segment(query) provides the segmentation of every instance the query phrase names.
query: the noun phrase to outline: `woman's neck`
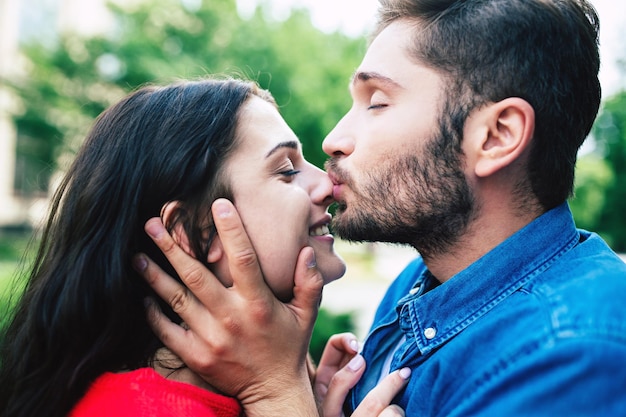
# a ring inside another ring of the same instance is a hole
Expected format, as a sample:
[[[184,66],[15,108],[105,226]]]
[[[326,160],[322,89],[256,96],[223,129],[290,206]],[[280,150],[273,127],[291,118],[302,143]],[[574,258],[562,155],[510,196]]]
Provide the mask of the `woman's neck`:
[[[221,393],[217,389],[209,384],[197,374],[185,365],[183,361],[175,354],[167,348],[163,347],[155,352],[151,365],[154,370],[166,379],[191,384],[212,392]]]

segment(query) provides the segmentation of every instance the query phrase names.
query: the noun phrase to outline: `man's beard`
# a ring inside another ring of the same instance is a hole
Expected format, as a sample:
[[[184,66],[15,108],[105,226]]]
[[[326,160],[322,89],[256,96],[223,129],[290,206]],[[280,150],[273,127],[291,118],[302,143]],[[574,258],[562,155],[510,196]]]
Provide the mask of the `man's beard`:
[[[333,231],[345,240],[356,241],[386,242],[412,245],[426,258],[445,252],[463,235],[474,213],[476,206],[473,196],[462,169],[462,152],[453,145],[453,134],[444,135],[444,129],[440,128],[440,134],[429,140],[421,155],[410,151],[392,156],[381,164],[376,166],[363,177],[362,183],[355,184],[349,174],[341,169],[336,158],[327,161],[327,169],[348,186],[353,196],[349,207],[343,202],[339,202],[333,221]]]

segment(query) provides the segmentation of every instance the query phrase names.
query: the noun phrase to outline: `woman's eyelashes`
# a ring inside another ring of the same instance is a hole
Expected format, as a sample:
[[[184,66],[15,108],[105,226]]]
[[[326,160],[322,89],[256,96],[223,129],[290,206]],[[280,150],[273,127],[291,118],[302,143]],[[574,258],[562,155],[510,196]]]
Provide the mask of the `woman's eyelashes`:
[[[301,172],[301,171],[296,169],[295,166],[296,166],[293,161],[292,158],[287,158],[286,163],[279,169],[277,173],[282,176],[288,179],[289,180],[293,179],[294,176]]]
[[[279,174],[290,179],[300,172],[300,170],[291,169],[287,169],[289,170],[286,170],[279,172]]]

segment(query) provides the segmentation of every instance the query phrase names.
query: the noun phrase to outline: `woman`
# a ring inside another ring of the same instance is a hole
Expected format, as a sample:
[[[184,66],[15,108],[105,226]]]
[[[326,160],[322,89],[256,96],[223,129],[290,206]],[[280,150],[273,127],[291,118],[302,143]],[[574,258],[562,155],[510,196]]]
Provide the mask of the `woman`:
[[[3,416],[65,416],[73,410],[73,416],[91,415],[108,402],[114,412],[124,409],[127,415],[154,415],[239,416],[241,409],[235,400],[188,384],[166,380],[177,375],[176,369],[163,362],[162,345],[147,325],[144,299],[154,294],[131,266],[131,256],[139,251],[147,254],[169,272],[175,272],[143,230],[146,220],[159,214],[181,247],[215,271],[227,285],[230,280],[224,254],[210,213],[211,202],[222,196],[236,203],[268,276],[282,277],[269,283],[276,295],[285,300],[292,296],[292,277],[298,252],[306,245],[313,246],[325,283],[341,277],[345,270],[344,262],[334,253],[332,238],[328,233],[331,182],[324,173],[303,159],[300,143],[278,113],[272,96],[252,83],[233,80],[206,80],[139,89],[100,115],[56,193],[36,259],[22,297],[3,338],[0,380],[0,408]],[[180,321],[174,312],[163,304],[171,319]]]

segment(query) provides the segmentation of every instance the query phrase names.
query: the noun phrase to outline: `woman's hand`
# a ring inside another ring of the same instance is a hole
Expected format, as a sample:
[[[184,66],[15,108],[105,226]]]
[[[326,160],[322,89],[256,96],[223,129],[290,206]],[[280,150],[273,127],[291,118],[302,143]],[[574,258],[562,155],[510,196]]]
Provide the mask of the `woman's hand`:
[[[356,384],[361,377],[365,369],[365,362],[362,356],[358,354],[359,345],[356,337],[351,333],[335,334],[330,337],[325,347],[316,370],[313,386],[315,395],[322,408],[324,416],[341,416],[343,403],[349,390]]]
[[[363,400],[351,415],[351,417],[369,417],[373,416],[384,417],[405,417],[404,410],[396,405],[389,405],[393,399],[406,385],[411,374],[411,368],[403,368],[393,372],[388,375],[373,389],[367,394]]]
[[[356,384],[363,374],[366,366],[364,359],[358,352],[359,344],[356,337],[348,332],[332,336],[327,343],[316,371],[314,382],[314,392],[325,417],[343,417],[342,407],[349,390]],[[375,388],[369,393],[352,415],[356,417],[404,417],[404,411],[399,407],[390,403],[398,392],[405,386],[410,375],[410,369],[406,368],[389,375]]]

